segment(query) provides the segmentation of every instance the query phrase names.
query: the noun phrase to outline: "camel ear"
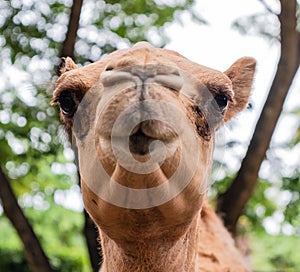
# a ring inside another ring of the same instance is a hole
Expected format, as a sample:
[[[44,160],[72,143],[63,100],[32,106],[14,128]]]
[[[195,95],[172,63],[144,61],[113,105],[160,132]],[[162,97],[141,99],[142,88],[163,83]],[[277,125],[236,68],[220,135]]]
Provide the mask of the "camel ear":
[[[75,69],[79,68],[78,67],[75,63],[70,57],[65,57],[67,58],[61,58],[61,62],[59,66],[59,73],[58,71],[59,76],[64,73],[71,70]]]
[[[248,104],[253,80],[256,66],[256,60],[252,58],[248,57],[244,57],[237,60],[228,70],[224,72],[229,78],[232,82],[233,89],[234,95],[233,101],[229,102],[229,106],[224,119],[226,121],[230,120],[231,118],[244,109]]]

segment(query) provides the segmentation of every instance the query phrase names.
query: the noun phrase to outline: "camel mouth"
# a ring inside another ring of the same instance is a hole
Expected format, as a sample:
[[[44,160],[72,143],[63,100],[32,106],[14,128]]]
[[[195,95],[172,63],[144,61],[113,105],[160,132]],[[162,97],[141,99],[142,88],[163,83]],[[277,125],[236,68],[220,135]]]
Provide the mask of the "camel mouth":
[[[130,120],[131,116],[121,119],[117,123],[113,118],[109,119],[105,119],[108,121],[101,126],[96,129],[96,134],[103,138],[107,140],[116,139],[124,139],[124,140],[129,138],[132,145],[136,145],[146,143],[150,143],[154,140],[158,140],[167,143],[173,142],[175,140],[183,133],[183,129],[181,128],[175,130],[171,125],[164,121],[153,119],[146,120],[142,121],[138,120]]]
[[[156,139],[153,138],[148,136],[143,132],[141,128],[138,129],[138,130],[129,136],[129,149],[132,154],[141,155],[145,155],[149,154],[151,150],[150,149],[151,145]]]
[[[162,163],[165,159],[170,158],[174,155],[174,153],[181,144],[180,135],[167,126],[167,124],[162,122],[157,123],[157,120],[148,120],[140,123],[127,133],[122,130],[113,130],[110,135],[104,134],[98,134],[96,142],[96,146],[100,145],[98,149],[101,158],[108,156],[106,155],[112,153],[115,161],[120,163],[123,165],[129,165],[133,171],[135,167],[140,167],[134,163],[139,162],[143,163],[147,162],[154,165]]]
[[[173,131],[165,124],[156,120],[149,120],[142,122],[136,126],[127,135],[119,131],[115,131],[115,135],[113,132],[107,139],[113,144],[115,144],[117,149],[122,148],[120,149],[126,150],[133,155],[146,156],[150,155],[151,152],[156,152],[158,148],[157,143],[159,142],[167,146],[172,145],[178,138],[178,134]]]

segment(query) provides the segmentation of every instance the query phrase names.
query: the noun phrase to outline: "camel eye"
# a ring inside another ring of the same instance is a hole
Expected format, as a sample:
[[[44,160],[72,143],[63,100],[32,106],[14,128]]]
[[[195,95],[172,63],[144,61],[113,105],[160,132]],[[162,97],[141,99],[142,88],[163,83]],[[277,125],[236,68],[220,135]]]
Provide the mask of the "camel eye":
[[[222,113],[226,110],[228,103],[228,99],[226,95],[222,94],[216,94],[214,98],[215,103],[214,104],[216,103],[217,110]]]
[[[76,102],[75,102],[71,92],[69,91],[65,91],[59,96],[58,103],[60,108],[63,114],[67,116],[68,117],[72,116],[76,110],[77,106]]]

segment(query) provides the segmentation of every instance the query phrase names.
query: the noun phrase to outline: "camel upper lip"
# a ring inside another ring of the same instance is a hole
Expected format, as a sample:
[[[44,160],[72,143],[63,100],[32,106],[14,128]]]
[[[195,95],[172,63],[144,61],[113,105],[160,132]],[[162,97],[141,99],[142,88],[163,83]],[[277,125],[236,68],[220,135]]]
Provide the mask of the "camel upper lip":
[[[164,144],[170,144],[178,138],[176,134],[172,135],[172,137],[158,134],[155,134],[150,130],[145,129],[142,124],[139,124],[131,131],[129,135],[123,135],[123,133],[118,133],[106,135],[102,135],[99,137],[103,139],[107,142],[108,141],[112,143],[115,147],[119,147],[124,150],[129,149],[130,153],[143,156],[149,154],[151,150],[149,150],[155,146],[151,146],[152,142],[159,141],[164,142]]]
[[[112,138],[117,139],[131,138],[134,139],[141,139],[145,138],[153,140],[158,140],[162,141],[166,143],[171,142],[178,138],[178,134],[177,134],[171,130],[168,130],[167,133],[162,131],[162,129],[156,129],[149,125],[148,121],[144,121],[134,127],[130,132],[126,132],[125,130],[111,130],[113,129],[103,130],[101,127],[100,133],[100,137],[108,139],[108,140]]]

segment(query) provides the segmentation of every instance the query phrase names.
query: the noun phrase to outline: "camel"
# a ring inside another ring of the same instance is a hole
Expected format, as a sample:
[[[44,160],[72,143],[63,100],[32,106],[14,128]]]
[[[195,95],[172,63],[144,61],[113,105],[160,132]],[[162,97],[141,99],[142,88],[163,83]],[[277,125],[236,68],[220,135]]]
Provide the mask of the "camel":
[[[81,177],[82,196],[85,208],[99,229],[104,260],[100,272],[141,272],[250,271],[236,247],[233,239],[209,204],[207,199],[214,146],[214,136],[218,128],[246,107],[249,99],[256,63],[254,59],[249,57],[240,58],[224,73],[192,62],[174,51],[154,47],[146,42],[141,42],[128,49],[117,50],[97,62],[79,68],[70,58],[64,59],[60,75],[56,82],[52,103],[59,105],[61,118],[73,144]]]

